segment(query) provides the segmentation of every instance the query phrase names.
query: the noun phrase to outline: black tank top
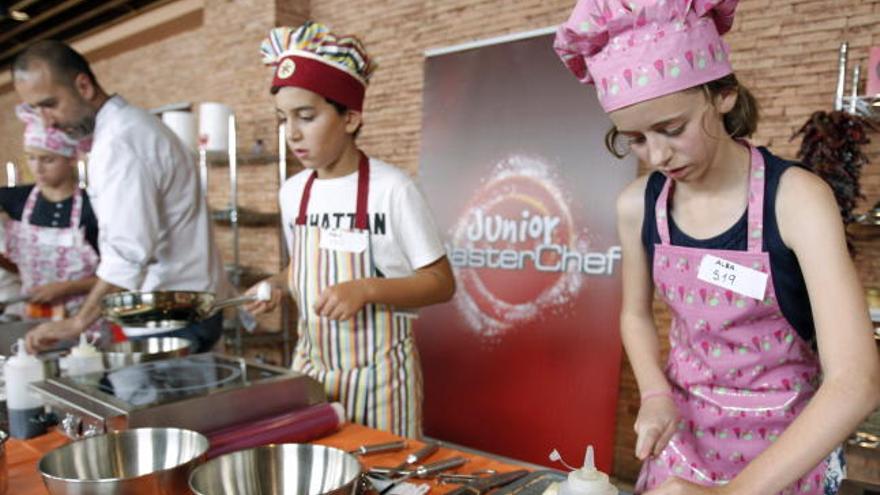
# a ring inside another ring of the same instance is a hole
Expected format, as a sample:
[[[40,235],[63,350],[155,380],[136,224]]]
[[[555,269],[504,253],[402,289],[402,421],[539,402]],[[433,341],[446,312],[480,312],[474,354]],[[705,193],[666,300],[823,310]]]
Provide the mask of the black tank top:
[[[783,242],[780,235],[775,212],[775,204],[780,178],[788,168],[801,165],[774,156],[765,147],[758,148],[765,160],[765,197],[763,217],[764,232],[763,250],[769,253],[771,273],[782,315],[806,342],[814,342],[815,331],[810,302],[802,272],[795,254]],[[667,217],[669,221],[670,240],[673,245],[685,247],[745,251],[747,247],[747,212],[744,212],[738,222],[725,232],[708,239],[695,239],[682,232],[675,223],[671,215]],[[665,182],[665,178],[660,172],[653,172],[649,178],[645,193],[645,213],[642,228],[642,241],[648,255],[649,267],[653,267],[654,246],[661,243],[655,219],[656,202]]]

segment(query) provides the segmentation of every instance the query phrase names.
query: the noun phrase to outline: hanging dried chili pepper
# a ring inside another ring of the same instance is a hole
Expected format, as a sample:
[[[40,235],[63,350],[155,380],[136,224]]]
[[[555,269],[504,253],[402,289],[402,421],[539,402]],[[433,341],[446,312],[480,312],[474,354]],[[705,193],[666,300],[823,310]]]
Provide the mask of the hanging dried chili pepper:
[[[877,130],[874,124],[858,116],[842,111],[825,112],[819,111],[812,114],[807,122],[791,138],[803,135],[803,141],[797,155],[803,165],[821,177],[832,187],[845,226],[855,221],[854,209],[859,199],[863,198],[859,182],[862,168],[869,160],[860,147],[870,142],[866,132],[870,129]],[[848,238],[848,243],[852,251],[852,244]]]

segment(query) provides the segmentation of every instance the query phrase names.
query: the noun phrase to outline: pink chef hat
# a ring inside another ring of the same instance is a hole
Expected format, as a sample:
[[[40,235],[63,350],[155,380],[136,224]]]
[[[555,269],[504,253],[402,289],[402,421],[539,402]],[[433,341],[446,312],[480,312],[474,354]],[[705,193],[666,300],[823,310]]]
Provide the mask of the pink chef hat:
[[[19,104],[15,109],[18,119],[25,123],[24,146],[40,149],[70,158],[76,156],[78,152],[88,152],[91,146],[91,138],[76,140],[59,130],[51,127],[45,127],[41,117],[34,108],[26,104]]]
[[[720,37],[732,27],[737,0],[578,0],[570,18],[558,28],[554,48],[567,66],[581,82],[596,84],[599,101],[606,112],[697,86],[732,73],[727,46]]]

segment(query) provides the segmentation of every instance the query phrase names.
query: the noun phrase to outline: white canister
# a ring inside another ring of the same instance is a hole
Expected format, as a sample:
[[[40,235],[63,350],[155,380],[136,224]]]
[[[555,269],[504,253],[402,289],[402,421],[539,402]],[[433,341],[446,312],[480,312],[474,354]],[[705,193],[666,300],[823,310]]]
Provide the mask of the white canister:
[[[29,389],[29,383],[43,381],[45,377],[45,370],[42,362],[34,356],[27,354],[23,338],[19,339],[17,345],[17,354],[9,358],[4,365],[4,376],[6,384],[7,407],[9,416],[10,435],[17,438],[30,438],[45,433],[45,424],[39,419],[43,412],[43,402],[36,394]]]
[[[228,128],[229,116],[233,113],[231,108],[225,104],[213,102],[205,102],[200,105],[199,110],[199,127],[198,137],[205,147],[206,151],[220,152],[224,152],[228,150]]]
[[[195,121],[194,115],[189,111],[167,111],[162,113],[162,122],[177,135],[188,149],[196,150],[198,144]]]

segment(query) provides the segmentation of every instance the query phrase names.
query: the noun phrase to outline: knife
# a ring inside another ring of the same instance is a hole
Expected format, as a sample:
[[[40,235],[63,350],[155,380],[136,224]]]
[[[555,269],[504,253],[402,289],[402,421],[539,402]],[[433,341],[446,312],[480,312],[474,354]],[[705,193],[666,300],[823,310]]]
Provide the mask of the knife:
[[[475,480],[447,493],[447,495],[482,495],[494,488],[506,485],[523,477],[528,474],[528,471],[523,469],[494,475]]]
[[[408,466],[413,466],[418,464],[425,459],[426,459],[435,453],[439,450],[439,443],[435,442],[428,442],[423,447],[408,455],[402,463],[392,468],[396,471],[404,470]]]
[[[349,453],[357,455],[368,455],[401,450],[406,448],[407,444],[405,440],[397,441],[377,444],[363,445],[355,449],[349,451]]]

